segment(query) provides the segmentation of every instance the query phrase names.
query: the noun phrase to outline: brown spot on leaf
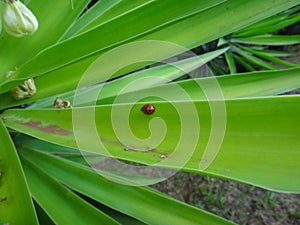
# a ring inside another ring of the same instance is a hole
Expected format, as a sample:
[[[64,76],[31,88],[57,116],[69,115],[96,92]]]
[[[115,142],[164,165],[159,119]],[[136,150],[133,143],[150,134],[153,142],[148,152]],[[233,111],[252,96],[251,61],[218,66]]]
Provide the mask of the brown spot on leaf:
[[[16,123],[29,127],[33,128],[40,131],[47,133],[60,135],[62,136],[66,136],[71,134],[72,133],[68,130],[62,128],[56,125],[52,125],[42,126],[42,123],[39,121],[30,121],[28,122],[16,121]]]
[[[123,146],[122,143],[116,140],[110,140],[106,138],[100,137],[101,138],[101,142],[113,145],[118,146]]]
[[[7,199],[6,195],[5,197],[1,197],[0,199],[0,203],[7,200]]]
[[[123,149],[126,151],[135,151],[135,148],[131,147],[127,147]]]

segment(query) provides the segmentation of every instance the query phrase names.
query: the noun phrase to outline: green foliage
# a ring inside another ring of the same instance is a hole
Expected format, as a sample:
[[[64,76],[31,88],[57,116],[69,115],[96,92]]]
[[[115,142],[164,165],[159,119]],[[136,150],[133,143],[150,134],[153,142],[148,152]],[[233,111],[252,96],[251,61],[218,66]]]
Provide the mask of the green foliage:
[[[20,224],[25,223],[35,225],[33,224],[38,224],[36,216],[34,212],[33,205],[25,179],[23,171],[21,167],[20,162],[16,153],[16,150],[4,125],[2,121],[0,121],[0,139],[1,143],[0,154],[0,174],[1,188],[0,195],[0,223],[3,224],[7,223],[16,224]]]
[[[275,70],[281,67],[288,68],[299,67],[299,65],[287,62],[279,57],[287,57],[292,55],[292,53],[271,49],[272,46],[280,47],[278,46],[284,47],[290,45],[300,44],[300,35],[285,35],[279,34],[283,29],[294,24],[299,23],[300,19],[299,10],[300,10],[300,6],[295,6],[295,7],[260,21],[245,28],[231,34],[219,40],[218,46],[230,46],[230,50],[225,53],[225,59],[230,73],[236,73],[238,65],[249,71],[253,71],[257,69]]]
[[[127,0],[99,1],[87,10],[89,0],[57,1],[46,1],[30,0],[27,6],[35,15],[39,23],[39,29],[32,36],[17,38],[2,30],[0,41],[0,189],[0,224],[204,224],[234,224],[198,208],[175,200],[148,187],[142,187],[162,180],[179,170],[215,176],[255,185],[268,189],[286,192],[300,193],[299,136],[300,96],[276,96],[300,87],[300,66],[280,60],[276,56],[287,56],[283,53],[267,49],[263,45],[287,45],[299,43],[299,36],[266,35],[299,21],[299,0],[276,0],[271,2],[264,0],[202,0],[181,1],[177,0],[151,1],[142,0],[134,1]],[[205,70],[203,78],[197,75],[198,68],[225,53],[231,75],[213,77]],[[228,46],[198,56],[194,55],[180,58],[184,52],[217,40]],[[236,61],[251,71],[258,66],[272,71],[237,74]],[[149,115],[142,114],[141,107],[147,103],[154,104],[155,112]],[[27,91],[35,85],[37,91],[24,96],[12,96],[12,90]],[[281,71],[266,60],[292,67]],[[262,199],[262,204],[272,204],[272,194]],[[207,199],[212,202],[216,199],[207,190]],[[0,11],[6,2],[0,1]],[[139,170],[137,174],[132,171],[133,166]],[[222,195],[216,198],[222,203]]]

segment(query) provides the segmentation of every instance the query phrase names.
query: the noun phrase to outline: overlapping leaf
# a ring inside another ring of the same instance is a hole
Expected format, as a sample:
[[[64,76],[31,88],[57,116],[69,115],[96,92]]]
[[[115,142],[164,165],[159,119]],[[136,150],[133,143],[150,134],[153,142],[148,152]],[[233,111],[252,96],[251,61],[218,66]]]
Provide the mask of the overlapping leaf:
[[[182,154],[191,154],[191,157],[183,167],[185,171],[201,172],[242,181],[271,189],[284,191],[299,192],[299,153],[298,149],[299,143],[298,131],[299,127],[299,97],[293,96],[289,97],[282,97],[246,99],[225,101],[226,109],[226,115],[222,115],[226,121],[220,121],[226,124],[226,130],[219,130],[216,134],[211,134],[211,123],[215,119],[209,105],[213,103],[195,101],[191,102],[154,102],[156,109],[154,117],[163,118],[167,130],[157,121],[151,126],[151,133],[147,128],[152,116],[143,115],[141,111],[142,104],[127,104],[99,106],[95,108],[73,108],[73,122],[72,119],[72,110],[11,110],[5,112],[6,126],[38,138],[62,145],[76,148],[79,143],[82,150],[98,153],[145,164],[176,168],[182,164]],[[222,138],[222,131],[224,137],[218,153],[216,159],[203,159],[204,151],[210,139]],[[183,130],[188,128],[195,127],[195,111],[201,122],[201,132],[199,138],[197,129]],[[152,133],[150,141],[137,145],[136,140],[148,137]],[[178,150],[178,154],[171,155],[179,142],[186,147]],[[204,171],[198,170],[202,163],[210,164],[209,168]],[[138,139],[132,139],[132,134],[126,131],[128,124]],[[161,155],[166,155],[169,159],[162,162]],[[132,151],[124,151],[129,146],[135,146]],[[154,151],[147,151],[148,147],[157,149]],[[123,114],[131,108],[130,115]],[[121,113],[112,114],[112,110],[116,110]],[[161,139],[162,143],[154,143]],[[166,132],[163,140],[160,138]],[[184,125],[180,125],[183,119]],[[126,143],[121,142],[126,139]]]
[[[221,37],[227,34],[261,19],[298,4],[298,1],[294,0],[287,1],[277,0],[273,4],[271,9],[269,3],[262,1],[246,1],[243,3],[234,0],[230,0],[222,3],[224,1],[209,1],[200,5],[196,3],[190,2],[184,7],[178,8],[178,4],[172,2],[171,6],[176,8],[173,11],[174,17],[162,19],[151,11],[160,12],[165,16],[164,10],[171,10],[171,8],[155,2],[126,14],[80,35],[59,44],[42,52],[36,57],[21,67],[11,79],[5,82],[11,82],[1,87],[1,92],[5,92],[17,85],[21,81],[12,81],[15,79],[24,79],[41,75],[47,73],[47,75],[40,78],[53,82],[54,77],[60,77],[63,73],[65,81],[72,78],[73,82],[66,87],[64,91],[74,89],[83,73],[93,61],[99,57],[104,52],[129,41],[140,40],[158,40],[172,42],[190,49],[217,38]],[[152,49],[141,49],[140,51],[128,52],[128,56],[133,54],[138,58],[148,55],[155,55],[158,61],[166,58],[178,53],[178,49],[167,49],[154,54]],[[134,29],[122,29],[132,20],[136,25]],[[150,63],[145,62],[144,64],[136,65],[135,69]],[[105,75],[109,74],[111,70],[101,71]],[[217,29],[210,24],[214,24],[223,29]],[[121,62],[124,58],[114,59]],[[115,33],[116,30],[120,31],[116,37]],[[99,77],[97,81],[104,81]],[[41,85],[40,89],[47,88]],[[194,39],[195,35],[200,39]],[[145,27],[145,23],[150,24]],[[77,49],[76,46],[82,46]],[[126,72],[132,71],[132,68]],[[143,13],[139,12],[143,9]],[[73,51],[74,47],[77,51]]]
[[[234,224],[225,220],[170,198],[156,191],[143,187],[132,187],[115,183],[104,178],[91,169],[46,154],[24,149],[22,155],[36,165],[38,165],[45,172],[54,178],[62,182],[71,187],[75,190],[112,208],[138,219],[139,220],[148,224],[188,224],[198,224],[200,223],[204,225],[217,224],[223,225],[228,224]],[[181,211],[185,213],[177,213]]]
[[[76,0],[68,1],[54,0],[49,2],[35,1],[29,1],[28,7],[35,15],[38,19],[39,23],[39,30],[32,36],[20,38],[13,37],[4,33],[0,43],[0,59],[1,63],[0,74],[0,83],[7,81],[6,74],[9,71],[16,71],[24,63],[28,61],[33,57],[35,57],[38,52],[56,43],[66,30],[79,15],[90,0]],[[1,0],[0,5],[5,4]],[[74,3],[72,8],[72,2]]]
[[[1,119],[0,122],[0,144],[1,142],[0,151],[0,182],[1,186],[0,193],[0,224],[28,224],[37,225],[38,223],[33,206],[33,205],[21,165],[14,146],[11,139],[9,134],[5,127]]]
[[[68,189],[46,174],[37,167],[25,160],[22,161],[25,171],[30,189],[33,195],[36,200],[47,213],[52,220],[58,225],[67,224],[75,224],[79,223],[82,224],[86,223],[91,224],[120,224],[118,223],[77,196]]]

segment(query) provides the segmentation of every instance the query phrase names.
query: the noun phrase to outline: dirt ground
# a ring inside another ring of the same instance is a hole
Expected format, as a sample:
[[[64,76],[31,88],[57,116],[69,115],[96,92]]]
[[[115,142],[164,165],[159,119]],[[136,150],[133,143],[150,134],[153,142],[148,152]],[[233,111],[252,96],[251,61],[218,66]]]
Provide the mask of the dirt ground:
[[[278,193],[266,190],[249,185],[201,175],[179,172],[174,176],[163,182],[154,185],[153,187],[177,199],[215,214],[241,225],[300,225],[300,194],[296,194]]]

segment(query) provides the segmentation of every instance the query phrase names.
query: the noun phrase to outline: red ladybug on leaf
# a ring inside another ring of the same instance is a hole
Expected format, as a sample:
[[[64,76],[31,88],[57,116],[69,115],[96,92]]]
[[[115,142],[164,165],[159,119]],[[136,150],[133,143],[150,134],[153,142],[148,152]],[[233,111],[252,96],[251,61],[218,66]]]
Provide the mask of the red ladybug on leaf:
[[[153,114],[155,111],[155,107],[151,104],[145,104],[141,109],[141,110],[144,114],[149,115]]]

